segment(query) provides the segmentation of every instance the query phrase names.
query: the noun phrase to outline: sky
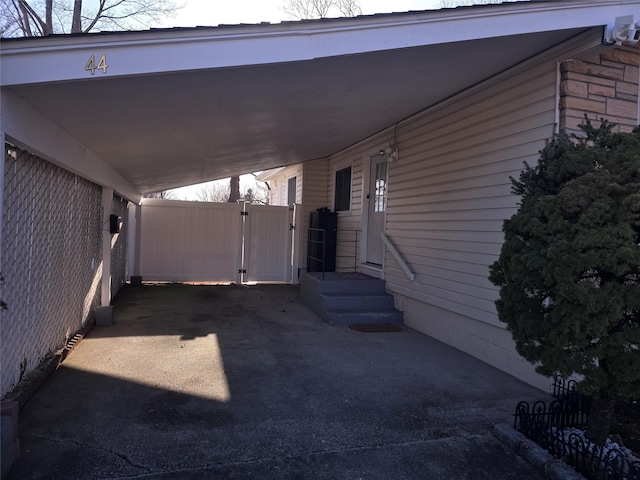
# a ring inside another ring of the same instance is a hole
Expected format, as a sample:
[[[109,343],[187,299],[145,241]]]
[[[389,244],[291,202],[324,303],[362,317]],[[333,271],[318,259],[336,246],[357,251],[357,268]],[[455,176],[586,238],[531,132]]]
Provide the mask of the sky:
[[[267,22],[275,23],[292,19],[286,15],[282,9],[285,0],[183,0],[185,6],[172,18],[167,19],[161,26],[166,27],[178,27],[211,26],[222,24],[254,23]],[[359,0],[363,14],[385,13],[440,8],[440,0]]]

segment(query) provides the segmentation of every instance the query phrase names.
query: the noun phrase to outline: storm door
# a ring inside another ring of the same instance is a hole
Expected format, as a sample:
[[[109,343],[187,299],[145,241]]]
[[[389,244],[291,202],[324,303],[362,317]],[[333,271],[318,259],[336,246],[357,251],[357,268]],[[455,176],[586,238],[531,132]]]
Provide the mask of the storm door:
[[[387,155],[378,155],[371,156],[370,177],[368,199],[368,211],[366,253],[366,262],[375,265],[382,266],[383,261],[384,249],[381,234],[384,230],[385,215],[387,202]]]

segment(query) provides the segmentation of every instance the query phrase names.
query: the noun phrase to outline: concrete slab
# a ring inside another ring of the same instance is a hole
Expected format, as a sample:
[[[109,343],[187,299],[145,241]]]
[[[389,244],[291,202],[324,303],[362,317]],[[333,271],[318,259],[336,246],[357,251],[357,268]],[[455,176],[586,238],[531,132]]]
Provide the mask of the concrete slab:
[[[194,478],[433,479],[542,479],[535,469],[490,434],[494,423],[511,423],[516,402],[540,397],[542,393],[477,360],[407,328],[399,333],[360,333],[345,327],[330,327],[299,303],[299,292],[296,286],[191,286],[168,285],[131,288],[115,304],[115,325],[94,328],[19,414],[22,453],[9,474],[10,479]]]
[[[101,326],[108,326],[112,325],[114,320],[113,315],[114,307],[110,305],[111,306],[101,306],[95,308],[95,315],[96,325]]]

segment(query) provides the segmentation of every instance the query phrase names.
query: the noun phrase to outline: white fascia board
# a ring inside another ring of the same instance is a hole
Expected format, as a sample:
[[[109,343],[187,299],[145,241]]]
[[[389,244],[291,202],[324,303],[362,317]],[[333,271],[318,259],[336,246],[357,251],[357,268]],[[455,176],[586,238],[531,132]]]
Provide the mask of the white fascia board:
[[[255,176],[256,181],[263,181],[263,182],[271,179],[278,175],[284,170],[288,167],[279,167],[274,169],[266,170]]]
[[[138,205],[142,196],[140,191],[120,175],[116,170],[42,115],[8,88],[1,88],[1,118],[0,131],[5,135],[5,140],[69,171],[105,187],[111,188],[120,195]]]
[[[463,8],[392,15],[379,15],[327,21],[199,29],[154,31],[107,35],[60,37],[11,42],[5,42],[0,53],[2,86],[57,81],[105,78],[300,61],[336,56],[515,35],[600,26],[614,24],[616,17],[627,16],[640,17],[640,0],[573,1],[566,0],[540,3],[518,3],[480,8]],[[92,55],[96,64],[103,55],[108,66],[105,74],[102,70],[86,71],[85,67]]]

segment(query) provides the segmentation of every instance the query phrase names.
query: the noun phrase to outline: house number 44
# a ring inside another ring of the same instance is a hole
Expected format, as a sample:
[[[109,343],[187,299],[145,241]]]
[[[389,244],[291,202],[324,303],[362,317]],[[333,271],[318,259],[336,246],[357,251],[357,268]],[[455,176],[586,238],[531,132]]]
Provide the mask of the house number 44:
[[[107,69],[108,67],[106,59],[106,54],[102,54],[99,60],[96,65],[95,55],[91,55],[85,67],[85,71],[91,72],[91,75],[94,75],[96,70],[102,70],[103,74],[107,74]]]

